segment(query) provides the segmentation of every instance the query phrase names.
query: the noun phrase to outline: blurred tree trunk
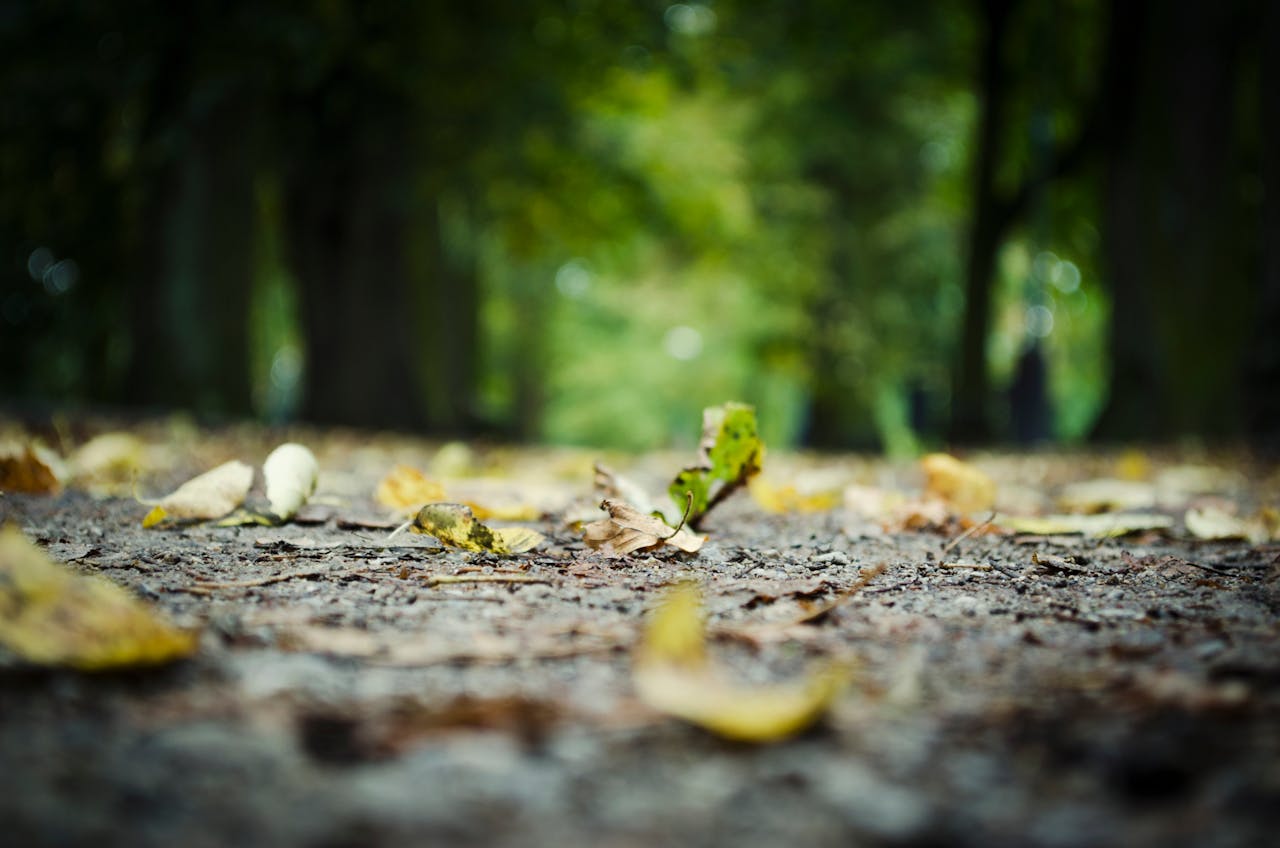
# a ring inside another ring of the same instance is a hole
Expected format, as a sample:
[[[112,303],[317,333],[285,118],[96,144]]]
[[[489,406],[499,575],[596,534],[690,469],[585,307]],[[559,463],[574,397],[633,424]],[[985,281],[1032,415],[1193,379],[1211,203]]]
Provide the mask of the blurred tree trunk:
[[[321,148],[301,157],[285,194],[285,238],[287,255],[299,285],[306,358],[301,416],[314,422],[409,429],[424,423],[420,410],[412,320],[413,300],[405,255],[411,187],[406,151],[399,147],[406,135],[389,130],[378,135],[387,147],[377,148],[351,128],[330,125],[315,136]]]
[[[1133,94],[1123,112],[1115,111],[1105,187],[1104,264],[1113,306],[1110,335],[1110,397],[1094,433],[1107,439],[1148,439],[1190,434],[1221,436],[1239,432],[1241,421],[1240,366],[1247,338],[1256,280],[1250,268],[1248,211],[1239,200],[1241,174],[1237,127],[1238,56],[1242,43],[1241,3],[1202,3],[1122,4],[1141,19],[1140,34],[1127,52],[1136,74]]]
[[[1003,157],[1004,110],[1007,82],[1004,54],[1009,23],[1015,7],[1015,0],[987,0],[981,3],[983,36],[979,73],[980,111],[977,130],[972,209],[966,269],[966,296],[958,363],[953,383],[950,440],[959,444],[989,441],[991,434],[987,408],[990,396],[986,358],[986,345],[990,330],[992,285],[997,255],[1007,224],[996,186],[996,171]]]
[[[138,247],[152,258],[142,263],[132,316],[134,341],[128,387],[131,402],[180,406],[208,414],[246,415],[251,409],[249,354],[247,326],[253,266],[254,178],[258,151],[253,132],[257,112],[252,96],[240,90],[226,94],[209,106],[195,107],[179,95],[183,69],[179,62],[153,102],[159,162],[155,179],[144,202],[145,241]]]

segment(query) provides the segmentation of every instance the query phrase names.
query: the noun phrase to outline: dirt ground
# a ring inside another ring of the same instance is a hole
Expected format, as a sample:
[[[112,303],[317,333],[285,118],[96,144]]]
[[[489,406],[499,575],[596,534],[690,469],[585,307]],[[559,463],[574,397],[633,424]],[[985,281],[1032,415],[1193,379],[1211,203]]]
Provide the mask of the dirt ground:
[[[506,491],[543,500],[551,511],[532,525],[550,537],[536,552],[505,557],[445,550],[428,536],[386,537],[392,521],[371,499],[374,486],[393,461],[429,466],[435,447],[406,440],[364,451],[351,435],[325,443],[319,497],[285,527],[141,529],[145,509],[127,497],[4,495],[0,512],[62,563],[115,580],[203,634],[195,658],[164,669],[107,674],[30,670],[10,662],[0,674],[0,842],[6,845],[256,846],[501,845],[614,846],[694,845],[1255,846],[1274,844],[1280,822],[1280,546],[1191,541],[1180,531],[1106,540],[978,534],[944,551],[954,532],[891,531],[845,510],[768,515],[746,494],[731,497],[705,524],[710,541],[696,557],[668,553],[611,561],[589,550],[561,518],[571,499],[591,496],[589,464],[555,454],[525,468],[542,486],[531,496],[518,480],[480,473],[470,485],[481,495]],[[756,747],[726,742],[645,708],[630,686],[631,650],[663,587],[686,576],[703,583],[715,656],[745,682],[783,681],[830,657],[856,662],[856,681],[817,727],[790,741]],[[262,462],[240,439],[191,453],[143,482],[154,493],[231,455]],[[1103,460],[1002,457],[990,465],[1027,480],[1090,474]],[[912,472],[865,460],[808,458],[882,485],[910,485]],[[517,576],[538,582],[432,583],[440,575]],[[631,463],[642,477],[667,462],[660,456]],[[795,624],[808,610],[843,600],[814,622]],[[1247,469],[1246,501],[1267,469]]]

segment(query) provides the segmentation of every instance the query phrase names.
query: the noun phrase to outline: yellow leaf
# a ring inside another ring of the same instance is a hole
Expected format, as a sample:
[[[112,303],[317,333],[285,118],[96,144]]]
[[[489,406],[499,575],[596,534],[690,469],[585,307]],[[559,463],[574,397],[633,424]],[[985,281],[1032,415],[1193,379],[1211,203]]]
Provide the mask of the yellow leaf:
[[[656,549],[668,544],[688,553],[697,553],[705,540],[683,528],[673,529],[660,518],[642,513],[627,503],[606,499],[600,505],[610,516],[583,526],[584,540],[589,547],[602,550],[606,555],[618,557],[627,556],[637,551]]]
[[[1205,507],[1186,511],[1184,521],[1187,529],[1195,538],[1214,541],[1223,540],[1246,540],[1256,544],[1266,541],[1272,536],[1263,514],[1249,520],[1242,519],[1216,507]]]
[[[776,513],[829,511],[841,503],[841,493],[832,490],[803,492],[793,485],[777,485],[762,477],[755,477],[749,481],[748,488],[757,505],[769,512]]]
[[[169,516],[164,507],[157,505],[150,510],[144,518],[142,524],[143,528],[150,528],[164,521]]]
[[[533,521],[542,517],[543,511],[534,506],[526,504],[511,504],[487,506],[472,500],[463,500],[464,504],[471,507],[476,517],[481,520],[524,521]]]
[[[190,655],[196,648],[196,634],[178,628],[116,584],[100,578],[80,576],[51,560],[43,551],[28,541],[14,526],[0,530],[0,644],[28,663],[92,670],[160,664]]]
[[[315,490],[319,471],[317,460],[309,449],[297,443],[286,443],[279,446],[268,456],[263,465],[264,483],[270,510],[279,520],[286,521],[294,516]]]
[[[143,502],[149,505],[163,508],[165,515],[157,517],[156,510],[152,510],[144,520],[144,527],[153,526],[165,517],[180,520],[205,520],[218,518],[230,512],[243,502],[252,485],[253,469],[245,463],[232,460],[192,479],[158,502]]]
[[[805,729],[822,717],[847,684],[848,671],[834,666],[795,683],[753,687],[739,686],[724,681],[706,659],[699,590],[690,584],[675,586],[652,616],[633,666],[633,682],[641,699],[652,708],[702,727],[722,737],[747,742],[767,742],[785,739]]]
[[[19,444],[11,443],[6,445],[0,445],[0,491],[22,492],[32,494],[56,494],[61,488],[60,460],[52,451],[36,443]]]
[[[982,471],[947,454],[935,453],[922,458],[921,465],[926,475],[926,492],[940,498],[958,512],[967,513],[984,511],[992,508],[996,497],[996,484]]]
[[[476,519],[471,508],[463,504],[448,503],[427,504],[420,509],[411,526],[412,532],[432,535],[446,545],[472,551],[483,551],[501,554],[522,553],[535,547],[545,539],[541,534],[528,528],[504,528],[492,530]]]
[[[110,432],[96,436],[76,449],[67,460],[75,484],[96,494],[105,495],[125,494],[136,476],[144,466],[146,459],[146,448],[142,441],[132,434],[121,432]]]
[[[405,465],[397,465],[380,481],[375,493],[376,500],[381,504],[397,512],[406,513],[417,511],[425,504],[442,501],[446,498],[444,487],[439,483],[430,479],[418,469]]]

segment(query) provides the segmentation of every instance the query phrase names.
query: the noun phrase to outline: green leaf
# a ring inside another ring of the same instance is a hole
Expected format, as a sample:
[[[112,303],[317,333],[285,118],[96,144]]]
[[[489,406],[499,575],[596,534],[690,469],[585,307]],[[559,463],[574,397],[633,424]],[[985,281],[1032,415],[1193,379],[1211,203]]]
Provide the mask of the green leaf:
[[[703,414],[703,434],[699,452],[699,463],[680,472],[669,488],[670,495],[681,510],[691,502],[688,523],[694,527],[709,510],[760,471],[764,447],[759,437],[754,407],[739,403],[728,403],[721,406],[707,408]]]

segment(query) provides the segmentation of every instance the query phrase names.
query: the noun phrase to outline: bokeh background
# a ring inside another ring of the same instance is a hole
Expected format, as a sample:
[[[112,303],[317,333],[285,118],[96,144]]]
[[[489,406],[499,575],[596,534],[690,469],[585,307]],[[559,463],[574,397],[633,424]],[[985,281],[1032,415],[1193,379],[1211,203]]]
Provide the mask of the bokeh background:
[[[769,443],[909,452],[941,444],[1276,438],[1280,407],[1280,5],[1262,0],[971,0],[960,2],[513,0],[509,2],[96,2],[11,0],[0,7],[0,404],[17,413],[87,409],[189,410],[207,418],[352,425],[448,435],[652,449],[694,440],[699,409],[731,398],[755,403]]]

